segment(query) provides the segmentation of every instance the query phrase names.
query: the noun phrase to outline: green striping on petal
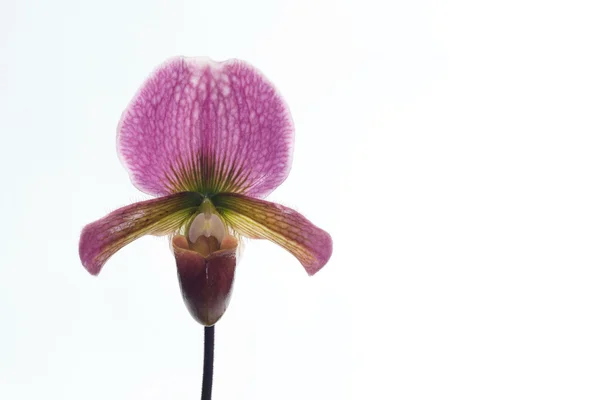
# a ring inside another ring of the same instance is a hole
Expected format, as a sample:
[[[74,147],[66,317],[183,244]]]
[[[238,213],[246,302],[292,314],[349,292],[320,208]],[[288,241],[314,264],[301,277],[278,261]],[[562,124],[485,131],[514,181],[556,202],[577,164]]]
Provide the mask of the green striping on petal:
[[[97,275],[106,261],[121,248],[144,235],[165,235],[175,232],[187,222],[196,213],[204,198],[199,193],[189,192],[183,192],[151,200],[136,203],[119,209],[109,214],[105,217],[84,227],[80,237],[79,252],[82,263],[91,274]]]
[[[232,159],[224,157],[218,162],[214,154],[205,151],[198,151],[198,152],[184,159],[179,159],[169,165],[170,174],[166,175],[164,185],[170,192],[174,193],[183,191],[198,192],[207,196],[223,192],[230,192],[243,193],[249,189],[248,171],[244,172],[240,166]]]
[[[243,235],[252,238],[268,239],[284,248],[294,255],[301,263],[309,275],[315,274],[326,264],[332,254],[332,240],[328,233],[317,227],[296,211],[280,205],[234,193],[222,193],[214,196],[211,200],[219,213],[228,225]]]

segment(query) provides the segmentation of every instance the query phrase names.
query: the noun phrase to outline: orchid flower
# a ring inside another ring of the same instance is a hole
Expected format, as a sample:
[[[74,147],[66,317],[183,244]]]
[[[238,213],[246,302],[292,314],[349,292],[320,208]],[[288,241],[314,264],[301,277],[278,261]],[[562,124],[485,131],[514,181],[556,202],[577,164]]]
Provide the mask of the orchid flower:
[[[84,227],[80,237],[79,252],[82,264],[93,275],[97,275],[107,260],[121,248],[144,235],[170,235],[182,294],[189,311],[196,320],[206,326],[214,325],[225,312],[231,295],[239,237],[269,240],[284,248],[296,257],[309,275],[313,275],[325,265],[332,252],[332,238],[296,211],[263,199],[285,180],[291,167],[294,132],[293,123],[288,107],[273,85],[256,69],[243,61],[233,60],[215,62],[207,58],[190,58],[178,57],[166,61],[147,79],[123,113],[117,129],[117,150],[133,184],[142,191],[157,198],[123,207]]]

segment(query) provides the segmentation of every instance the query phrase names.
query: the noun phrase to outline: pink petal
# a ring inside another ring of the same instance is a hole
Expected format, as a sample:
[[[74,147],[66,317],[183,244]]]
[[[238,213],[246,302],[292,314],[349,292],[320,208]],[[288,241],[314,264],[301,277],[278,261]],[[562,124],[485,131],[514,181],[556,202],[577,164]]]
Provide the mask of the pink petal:
[[[164,235],[172,233],[178,229],[196,212],[203,199],[199,193],[183,192],[160,198],[136,203],[119,209],[109,214],[105,217],[84,227],[80,236],[79,251],[80,258],[85,268],[93,275],[97,275],[106,261],[115,253],[124,246],[144,235],[150,234],[155,235]]]
[[[118,129],[118,150],[134,184],[141,190],[153,195],[161,195],[181,191],[198,191],[206,194],[222,191],[232,191],[258,197],[266,196],[287,178],[291,164],[294,131],[292,120],[287,106],[272,84],[255,68],[240,60],[214,62],[207,58],[189,58],[178,57],[169,60],[159,67],[142,86],[123,114]]]
[[[248,238],[267,239],[283,247],[295,256],[301,263],[309,275],[313,275],[321,269],[328,261],[332,253],[332,239],[328,233],[314,225],[303,216],[297,212],[281,205],[237,194],[225,193],[217,195],[211,199],[219,213],[232,228]]]

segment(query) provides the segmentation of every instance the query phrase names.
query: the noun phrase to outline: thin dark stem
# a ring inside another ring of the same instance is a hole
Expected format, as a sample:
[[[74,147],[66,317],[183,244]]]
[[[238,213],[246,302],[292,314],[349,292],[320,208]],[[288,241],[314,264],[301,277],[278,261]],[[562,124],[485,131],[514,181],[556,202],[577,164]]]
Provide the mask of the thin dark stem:
[[[201,400],[211,400],[212,394],[213,373],[214,351],[214,326],[204,328],[205,335],[204,342],[204,359],[203,372],[202,391]]]

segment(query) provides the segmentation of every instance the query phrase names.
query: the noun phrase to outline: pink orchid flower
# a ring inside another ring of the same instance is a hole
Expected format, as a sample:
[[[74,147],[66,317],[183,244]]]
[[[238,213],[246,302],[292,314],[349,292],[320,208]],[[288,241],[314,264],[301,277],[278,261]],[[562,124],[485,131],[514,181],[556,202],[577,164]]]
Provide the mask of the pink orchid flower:
[[[223,314],[229,302],[235,269],[238,236],[269,240],[286,249],[298,259],[309,275],[313,275],[325,265],[332,252],[332,238],[295,211],[284,206],[262,200],[287,178],[291,166],[294,134],[293,123],[288,107],[273,85],[253,66],[238,60],[215,62],[205,58],[179,58],[168,59],[147,79],[124,112],[117,129],[117,145],[118,153],[135,186],[156,199],[135,203],[112,212],[105,217],[84,227],[80,237],[79,252],[82,263],[91,274],[97,275],[107,260],[122,247],[145,235],[170,235],[183,297],[193,317],[206,326],[214,325]]]

